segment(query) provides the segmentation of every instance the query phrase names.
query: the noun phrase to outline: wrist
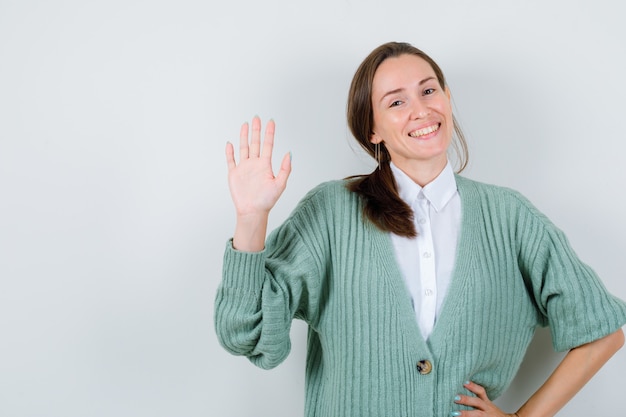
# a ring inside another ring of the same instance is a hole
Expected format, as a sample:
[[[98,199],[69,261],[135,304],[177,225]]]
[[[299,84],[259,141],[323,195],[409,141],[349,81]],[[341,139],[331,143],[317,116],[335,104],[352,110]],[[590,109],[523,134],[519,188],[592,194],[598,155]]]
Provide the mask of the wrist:
[[[232,243],[233,247],[238,250],[248,252],[257,252],[263,250],[265,245],[265,240],[269,213],[258,212],[245,215],[237,215],[237,221]]]
[[[249,224],[253,224],[261,222],[267,222],[269,215],[269,211],[259,210],[253,210],[255,211],[241,212],[236,212],[236,219],[237,223]]]

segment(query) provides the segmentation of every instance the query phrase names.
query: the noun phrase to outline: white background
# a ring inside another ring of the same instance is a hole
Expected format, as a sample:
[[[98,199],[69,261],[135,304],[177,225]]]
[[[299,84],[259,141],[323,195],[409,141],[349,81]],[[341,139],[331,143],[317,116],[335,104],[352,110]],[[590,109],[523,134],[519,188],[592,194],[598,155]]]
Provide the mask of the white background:
[[[359,63],[374,47],[391,40],[409,41],[432,55],[446,72],[459,118],[470,143],[471,162],[466,177],[519,189],[565,231],[581,257],[595,268],[613,294],[626,299],[624,272],[626,233],[624,186],[626,67],[624,8],[619,0],[573,1],[476,1],[272,0],[268,1],[162,0],[32,1],[0,0],[0,417],[44,416],[298,416],[303,410],[305,325],[294,323],[292,355],[273,371],[260,371],[243,358],[232,357],[220,348],[213,329],[213,301],[220,278],[223,248],[233,229],[234,217],[226,183],[225,142],[237,141],[240,124],[256,114],[277,120],[277,160],[291,150],[294,170],[287,190],[272,214],[272,228],[281,222],[306,191],[322,181],[370,171],[372,164],[354,145],[345,124],[345,102],[350,79]],[[571,417],[620,415],[623,411],[626,350],[619,353],[560,415]],[[552,352],[548,332],[541,331],[511,389],[499,402],[506,410],[515,410],[542,381],[560,357]]]

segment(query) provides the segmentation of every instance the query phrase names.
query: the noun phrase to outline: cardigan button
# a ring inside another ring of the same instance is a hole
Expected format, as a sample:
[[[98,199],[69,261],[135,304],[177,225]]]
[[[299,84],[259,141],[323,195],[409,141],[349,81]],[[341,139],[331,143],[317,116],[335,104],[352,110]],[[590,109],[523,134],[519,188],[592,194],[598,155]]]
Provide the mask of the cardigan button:
[[[425,375],[429,374],[432,370],[432,365],[430,361],[426,360],[420,360],[417,364],[417,370],[418,370],[420,374]]]

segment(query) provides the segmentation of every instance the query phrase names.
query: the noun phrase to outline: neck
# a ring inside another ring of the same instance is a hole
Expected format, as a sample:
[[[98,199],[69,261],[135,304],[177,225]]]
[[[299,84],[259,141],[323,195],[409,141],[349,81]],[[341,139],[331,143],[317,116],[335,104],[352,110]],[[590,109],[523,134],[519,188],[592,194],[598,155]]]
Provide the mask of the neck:
[[[401,165],[394,162],[395,165],[404,172],[417,184],[422,187],[424,187],[435,179],[444,169],[447,163],[447,158],[435,163],[428,163],[418,162],[406,165]]]

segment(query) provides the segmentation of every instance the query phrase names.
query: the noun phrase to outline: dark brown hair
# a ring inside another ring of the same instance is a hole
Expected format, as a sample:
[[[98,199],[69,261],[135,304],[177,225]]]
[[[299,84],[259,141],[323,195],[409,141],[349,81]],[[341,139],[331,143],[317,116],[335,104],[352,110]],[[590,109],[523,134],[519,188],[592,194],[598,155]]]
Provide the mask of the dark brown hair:
[[[386,59],[403,55],[415,55],[425,60],[432,68],[442,89],[446,87],[445,79],[442,71],[435,61],[422,51],[407,43],[390,42],[382,45],[371,52],[360,65],[353,78],[348,95],[347,112],[348,125],[355,139],[370,156],[375,157],[375,145],[370,142],[374,123],[372,100],[372,84],[377,69]],[[413,213],[411,208],[399,197],[394,177],[390,167],[390,156],[384,144],[380,142],[379,165],[371,174],[352,177],[348,184],[348,188],[362,197],[365,203],[364,212],[366,217],[381,229],[402,236],[413,237],[417,235],[413,222]],[[468,165],[468,150],[466,141],[457,121],[453,115],[453,127],[457,137],[452,144],[458,158],[459,167],[456,172],[460,172]]]

